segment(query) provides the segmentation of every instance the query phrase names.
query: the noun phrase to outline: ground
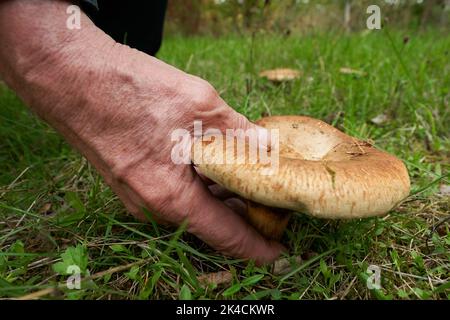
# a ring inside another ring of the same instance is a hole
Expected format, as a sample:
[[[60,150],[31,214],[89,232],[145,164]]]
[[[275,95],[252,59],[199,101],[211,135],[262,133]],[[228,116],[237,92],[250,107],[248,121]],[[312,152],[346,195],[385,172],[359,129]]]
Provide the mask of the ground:
[[[397,155],[407,165],[412,183],[411,196],[385,217],[350,221],[329,221],[310,218],[300,213],[295,215],[282,242],[288,247],[291,269],[284,273],[225,258],[182,230],[165,229],[152,224],[142,224],[127,215],[121,204],[88,163],[65,143],[51,128],[39,121],[5,85],[0,85],[0,297],[20,297],[30,293],[42,298],[197,299],[235,298],[310,299],[450,299],[450,252],[449,213],[449,140],[450,36],[435,31],[416,33],[383,30],[349,34],[334,33],[281,36],[266,34],[231,36],[217,39],[208,37],[183,38],[174,36],[166,38],[159,58],[210,81],[230,105],[253,120],[268,114],[301,114],[323,119],[351,135],[374,142],[376,147]],[[289,67],[301,70],[301,79],[285,84],[275,85],[258,78],[259,71],[276,67]],[[79,290],[70,290],[65,286],[67,266],[77,264],[84,279]],[[227,271],[214,276],[225,278],[224,283],[204,285],[198,278],[217,271]],[[380,287],[366,286],[377,277],[366,270],[370,264],[380,272]],[[365,75],[340,73],[342,66],[362,71]]]

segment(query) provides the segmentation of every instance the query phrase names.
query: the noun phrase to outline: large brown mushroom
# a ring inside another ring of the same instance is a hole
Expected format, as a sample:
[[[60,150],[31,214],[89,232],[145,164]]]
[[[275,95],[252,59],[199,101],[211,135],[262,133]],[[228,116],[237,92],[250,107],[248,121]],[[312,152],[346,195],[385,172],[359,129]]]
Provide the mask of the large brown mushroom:
[[[287,224],[290,211],[298,211],[315,217],[337,219],[360,218],[384,215],[409,194],[410,183],[407,170],[402,161],[392,155],[374,148],[370,143],[349,136],[320,120],[301,116],[274,116],[261,119],[256,124],[266,128],[279,130],[279,162],[275,174],[267,174],[268,163],[242,161],[246,156],[232,151],[233,162],[223,163],[219,157],[223,156],[224,146],[221,140],[198,141],[194,144],[192,160],[202,174],[235,193],[248,200],[247,220],[266,237],[276,239],[280,238]]]

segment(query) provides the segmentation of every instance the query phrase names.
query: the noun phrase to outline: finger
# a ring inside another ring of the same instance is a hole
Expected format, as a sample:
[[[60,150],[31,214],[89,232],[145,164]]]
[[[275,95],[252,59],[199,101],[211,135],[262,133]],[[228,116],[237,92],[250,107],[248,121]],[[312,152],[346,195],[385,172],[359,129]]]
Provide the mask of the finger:
[[[205,184],[209,186],[210,185],[216,184],[216,182],[215,182],[204,175],[199,171],[197,167],[194,166],[194,168],[196,172]]]
[[[231,108],[230,108],[226,115],[225,120],[221,122],[220,128],[222,132],[226,132],[227,129],[242,129],[249,133],[255,134],[257,141],[259,147],[265,149],[263,150],[271,149],[271,144],[276,141],[272,141],[272,131],[257,125],[251,122],[243,115],[239,113]]]
[[[127,191],[128,190],[126,190],[115,185],[110,186],[114,192],[119,198],[124,206],[125,206],[126,210],[130,213],[136,218],[141,221],[146,221],[148,220],[145,216],[143,212],[141,210],[139,204],[132,200]]]
[[[198,177],[189,189],[182,195],[178,204],[183,208],[190,207],[188,230],[214,248],[227,255],[239,258],[251,259],[255,260],[258,264],[268,263],[274,261],[280,254],[283,248],[279,243],[265,239],[241,217],[219,200],[211,196],[207,189]]]
[[[208,188],[213,195],[217,198],[223,200],[236,196],[236,194],[229,190],[218,184],[211,184],[213,185],[209,185]]]
[[[225,205],[229,207],[233,212],[235,212],[241,216],[243,216],[246,214],[247,210],[247,205],[245,202],[238,198],[230,198],[223,201]]]
[[[131,213],[134,217],[143,222],[148,222],[151,218],[158,224],[167,226],[170,224],[166,221],[165,221],[156,213],[151,212],[146,209],[145,201],[136,193],[131,190],[128,186],[123,184],[111,186],[114,192],[115,192],[122,202],[129,213]],[[150,213],[151,217],[148,216]]]

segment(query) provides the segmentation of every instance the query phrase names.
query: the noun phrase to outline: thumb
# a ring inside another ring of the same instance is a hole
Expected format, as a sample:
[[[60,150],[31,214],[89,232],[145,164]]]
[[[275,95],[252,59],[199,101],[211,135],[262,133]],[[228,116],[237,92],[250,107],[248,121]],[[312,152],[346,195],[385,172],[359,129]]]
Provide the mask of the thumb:
[[[198,176],[186,191],[182,193],[174,205],[181,207],[175,210],[184,210],[188,207],[190,212],[189,217],[188,231],[194,234],[214,248],[227,255],[239,258],[254,259],[257,264],[262,264],[272,262],[280,255],[284,248],[280,243],[274,241],[270,241],[264,238],[254,229],[238,214],[225,205],[222,201],[212,196],[209,191]]]
[[[263,127],[259,126],[252,122],[247,119],[243,114],[239,113],[230,107],[228,107],[229,109],[225,118],[221,123],[219,127],[222,132],[226,134],[228,130],[233,130],[233,132],[237,132],[244,135],[242,138],[249,137],[253,136],[257,138],[258,146],[264,150],[267,150],[271,144],[271,131]]]

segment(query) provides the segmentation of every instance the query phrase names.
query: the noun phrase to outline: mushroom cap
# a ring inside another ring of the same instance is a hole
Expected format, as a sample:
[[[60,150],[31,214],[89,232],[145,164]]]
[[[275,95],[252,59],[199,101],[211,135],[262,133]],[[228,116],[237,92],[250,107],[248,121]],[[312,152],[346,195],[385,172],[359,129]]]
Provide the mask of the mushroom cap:
[[[300,71],[292,69],[286,68],[276,68],[278,69],[267,70],[260,72],[259,75],[261,77],[266,78],[270,81],[275,82],[280,82],[293,80],[299,78],[300,74]]]
[[[207,142],[199,140],[194,143],[192,160],[202,174],[246,199],[271,207],[288,209],[323,218],[360,218],[383,215],[389,211],[409,194],[410,183],[407,170],[402,161],[392,155],[374,148],[371,144],[347,135],[322,121],[304,116],[274,116],[261,119],[256,124],[269,129],[279,129],[279,154],[278,169],[272,174],[267,174],[269,165],[258,161],[251,163],[241,160],[247,155],[237,154],[235,146],[232,155],[234,161],[222,162],[223,152],[227,147],[218,138]]]

